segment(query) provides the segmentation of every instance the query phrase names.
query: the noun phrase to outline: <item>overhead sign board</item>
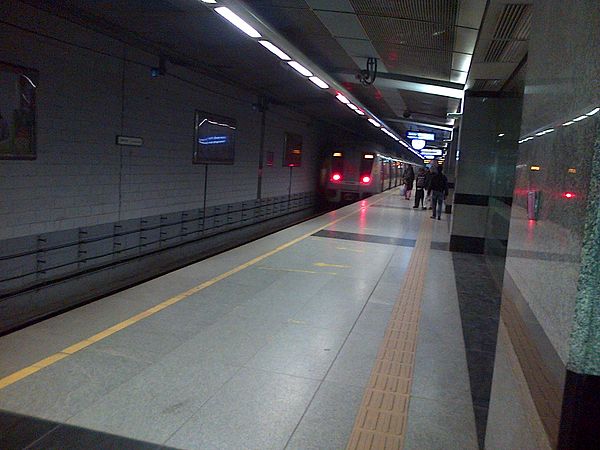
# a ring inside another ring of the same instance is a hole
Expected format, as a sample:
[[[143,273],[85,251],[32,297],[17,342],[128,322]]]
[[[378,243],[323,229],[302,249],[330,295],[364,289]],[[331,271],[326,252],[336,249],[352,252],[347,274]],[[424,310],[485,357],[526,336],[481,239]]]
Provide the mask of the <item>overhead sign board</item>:
[[[424,140],[428,141],[435,140],[435,135],[434,133],[430,133],[413,131],[407,131],[406,135],[407,139],[415,139]]]
[[[427,148],[420,150],[421,155],[426,156],[440,156],[443,154],[443,150],[442,149],[438,149]]]

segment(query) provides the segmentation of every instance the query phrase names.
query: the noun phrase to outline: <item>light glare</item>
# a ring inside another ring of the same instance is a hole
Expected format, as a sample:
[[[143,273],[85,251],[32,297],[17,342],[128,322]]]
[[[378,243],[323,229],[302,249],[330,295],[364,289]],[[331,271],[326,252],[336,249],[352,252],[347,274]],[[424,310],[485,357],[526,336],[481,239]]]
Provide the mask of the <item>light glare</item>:
[[[600,107],[598,107],[596,108],[591,111],[585,114],[588,116],[592,116],[599,112],[600,111]]]

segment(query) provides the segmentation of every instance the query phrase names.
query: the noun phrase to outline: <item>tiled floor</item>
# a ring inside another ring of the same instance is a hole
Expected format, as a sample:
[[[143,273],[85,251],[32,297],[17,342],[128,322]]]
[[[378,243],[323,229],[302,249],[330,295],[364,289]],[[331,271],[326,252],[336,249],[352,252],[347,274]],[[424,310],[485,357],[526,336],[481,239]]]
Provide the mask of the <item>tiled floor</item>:
[[[413,210],[395,193],[380,195],[306,222],[1,338],[0,343],[0,377],[5,377],[207,281],[235,269],[232,274],[186,296],[136,322],[36,372],[0,389],[0,409],[5,410],[1,425],[0,448],[124,448],[157,448],[161,447],[216,449],[343,449],[347,445],[361,400],[414,250],[421,223],[428,211]],[[451,254],[447,251],[448,221],[433,221],[422,302],[405,445],[409,448],[478,448],[456,287]],[[269,252],[273,253],[239,270],[234,268]],[[34,425],[23,428],[23,419]],[[304,236],[292,245],[285,244]]]

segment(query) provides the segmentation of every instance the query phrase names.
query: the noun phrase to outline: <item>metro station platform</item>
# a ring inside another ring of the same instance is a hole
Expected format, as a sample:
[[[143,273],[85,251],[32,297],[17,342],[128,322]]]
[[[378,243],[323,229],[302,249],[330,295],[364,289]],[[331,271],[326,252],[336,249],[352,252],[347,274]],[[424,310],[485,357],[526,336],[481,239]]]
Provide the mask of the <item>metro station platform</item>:
[[[483,279],[476,259],[463,260],[469,271],[455,272],[456,261],[448,250],[449,220],[445,214],[440,221],[430,219],[430,211],[417,210],[394,189],[302,223],[0,338],[0,448],[342,449],[347,448],[478,449],[478,421],[485,419],[479,397],[478,371],[468,369],[469,340],[464,332],[460,297],[477,288],[468,277]]]

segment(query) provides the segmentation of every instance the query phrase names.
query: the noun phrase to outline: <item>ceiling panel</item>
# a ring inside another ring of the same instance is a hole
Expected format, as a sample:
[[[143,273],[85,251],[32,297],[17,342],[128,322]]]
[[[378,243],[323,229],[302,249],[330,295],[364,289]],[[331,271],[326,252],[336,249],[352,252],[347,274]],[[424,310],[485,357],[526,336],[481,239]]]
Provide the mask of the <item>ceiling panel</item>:
[[[452,51],[454,39],[454,29],[451,27],[440,27],[439,25],[430,23],[410,20],[371,16],[363,15],[359,15],[360,20],[368,34],[369,38],[375,42],[381,42],[412,46],[429,49],[433,49],[445,51]]]
[[[389,72],[398,74],[449,81],[452,59],[452,54],[447,52],[397,45],[382,43],[376,43],[375,47],[378,53],[382,58]]]
[[[350,0],[357,14],[362,15],[368,15],[411,19],[445,25],[449,25],[454,24],[458,13],[458,0],[354,0]]]

